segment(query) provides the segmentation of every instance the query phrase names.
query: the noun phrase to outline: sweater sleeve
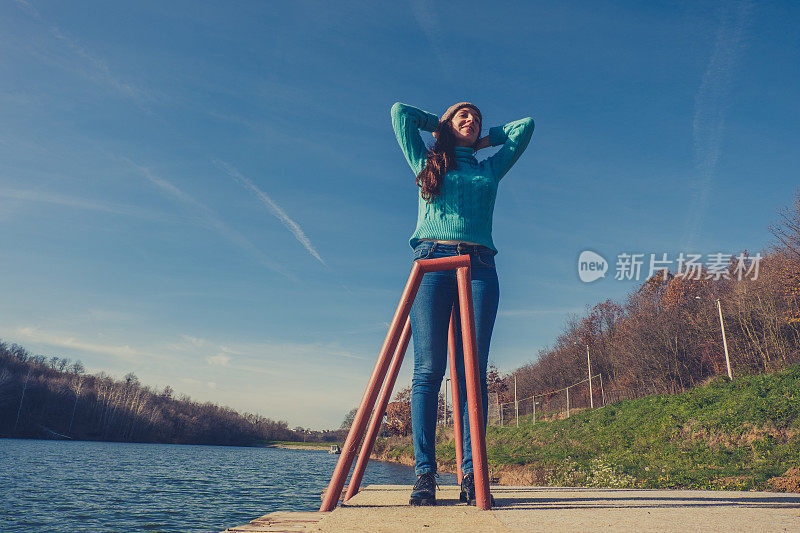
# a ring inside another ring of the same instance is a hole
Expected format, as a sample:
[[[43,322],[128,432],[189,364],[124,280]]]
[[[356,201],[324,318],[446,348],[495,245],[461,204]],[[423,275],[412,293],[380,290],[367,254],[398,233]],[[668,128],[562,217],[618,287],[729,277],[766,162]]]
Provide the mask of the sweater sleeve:
[[[419,174],[425,164],[427,150],[419,132],[421,130],[432,132],[438,125],[439,120],[437,116],[408,105],[397,102],[391,107],[390,114],[393,128],[398,142],[408,163],[415,174]]]
[[[525,150],[531,138],[534,128],[534,122],[532,118],[528,117],[504,125],[491,128],[489,132],[489,139],[491,146],[503,145],[497,153],[486,159],[485,163],[498,181],[505,175]]]

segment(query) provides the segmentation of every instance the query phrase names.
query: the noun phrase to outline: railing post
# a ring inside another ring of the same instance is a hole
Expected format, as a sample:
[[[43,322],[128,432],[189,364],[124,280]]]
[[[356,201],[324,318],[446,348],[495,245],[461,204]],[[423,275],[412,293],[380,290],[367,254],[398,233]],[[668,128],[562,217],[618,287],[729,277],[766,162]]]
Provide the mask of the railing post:
[[[461,468],[463,457],[463,448],[462,433],[463,422],[460,401],[460,395],[456,365],[455,320],[455,306],[452,307],[448,336],[448,350],[451,379],[452,409],[453,414],[454,442],[456,461],[457,480],[460,485],[463,478],[463,474]]]
[[[377,436],[381,426],[391,395],[411,337],[410,319],[407,319],[388,371],[386,379],[371,420],[350,480],[344,500],[348,500],[358,492],[368,462]]]
[[[346,498],[351,497],[358,489],[395,381],[408,343],[409,322],[408,317],[414,299],[424,273],[429,272],[456,269],[457,275],[468,407],[475,480],[476,506],[485,510],[491,507],[480,379],[477,357],[477,347],[471,286],[470,256],[462,256],[425,260],[415,262],[364,394],[324,497],[320,512],[331,511],[336,506],[366,426],[382,385],[380,404],[374,414]],[[454,328],[451,311],[451,319],[449,347],[453,363],[455,359]],[[454,382],[454,417],[458,401],[458,380],[452,363]],[[462,414],[458,412],[460,434]],[[400,324],[404,324],[402,335],[400,331]],[[390,354],[394,354],[390,368]],[[388,370],[388,380],[384,385]]]
[[[477,342],[474,321],[474,314],[471,285],[471,271],[469,266],[458,268],[457,275],[465,373],[468,405],[476,497],[476,507],[485,510],[491,509],[488,473],[488,461],[486,452],[480,377],[477,356]]]
[[[352,424],[321,506],[320,511],[333,511],[340,497],[343,486],[353,461],[356,449],[360,442],[370,414],[373,408],[378,391],[383,382],[389,363],[390,354],[394,352],[397,346],[401,332],[401,325],[405,324],[422,278],[422,274],[419,263],[415,262],[372,373],[358,410]]]

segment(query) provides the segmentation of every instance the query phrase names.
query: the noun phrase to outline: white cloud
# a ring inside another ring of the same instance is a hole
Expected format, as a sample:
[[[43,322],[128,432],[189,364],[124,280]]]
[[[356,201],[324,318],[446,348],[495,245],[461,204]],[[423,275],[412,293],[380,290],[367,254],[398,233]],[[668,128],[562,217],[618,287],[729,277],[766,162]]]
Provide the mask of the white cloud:
[[[60,27],[45,20],[34,6],[25,0],[16,0],[17,5],[34,19],[47,26],[51,34],[60,42],[85,65],[88,66],[88,70],[83,69],[82,74],[91,81],[105,85],[124,96],[132,99],[146,112],[150,112],[144,105],[144,101],[151,99],[148,92],[128,82],[124,81],[118,76],[114,74],[104,60],[89,51],[75,39],[66,34]]]
[[[129,360],[144,356],[155,356],[152,352],[143,351],[126,344],[103,344],[79,339],[75,336],[65,332],[44,331],[34,326],[23,326],[12,330],[12,335],[24,342],[35,342],[61,348],[67,348],[96,354],[109,355]]]
[[[181,335],[182,339],[188,342],[192,345],[196,347],[202,347],[206,342],[205,340],[200,338],[194,337],[190,335]]]
[[[439,21],[435,9],[437,4],[424,0],[412,0],[411,4],[412,12],[417,23],[429,42],[432,50],[438,61],[440,68],[440,72],[444,73],[452,82],[456,79],[454,73],[459,66],[455,64],[456,58],[448,52],[449,48],[442,37],[441,25]]]
[[[205,205],[167,180],[159,176],[149,168],[141,166],[127,158],[121,158],[136,169],[149,181],[169,196],[192,209],[202,221],[234,245],[256,256],[263,265],[279,273],[292,280],[297,281],[296,277],[284,267],[271,259],[241,234],[229,226],[218,217],[215,212]]]
[[[143,218],[162,220],[166,217],[162,214],[156,213],[132,206],[107,202],[98,202],[77,197],[35,190],[0,189],[0,197],[37,203],[44,203],[85,210],[98,211],[122,215],[128,215]]]
[[[209,364],[217,366],[228,366],[231,360],[229,356],[223,353],[219,353],[212,356],[206,357],[206,360]]]
[[[544,315],[566,315],[572,313],[579,313],[583,310],[580,308],[557,308],[553,309],[520,309],[500,310],[498,314],[505,317],[520,317]]]
[[[295,221],[290,218],[286,212],[265,193],[243,175],[235,168],[221,160],[214,160],[213,163],[256,195],[256,196],[269,210],[293,235],[314,258],[325,266],[325,262],[313,246],[311,242],[302,229]]]
[[[734,5],[724,4],[721,23],[718,29],[714,48],[695,100],[695,111],[692,127],[694,145],[695,165],[698,177],[692,184],[692,197],[686,222],[682,245],[683,249],[693,249],[695,239],[700,231],[702,220],[707,210],[717,164],[721,156],[723,143],[729,92],[735,66],[741,51],[745,45],[744,40],[746,26],[752,6],[751,2],[743,1]]]

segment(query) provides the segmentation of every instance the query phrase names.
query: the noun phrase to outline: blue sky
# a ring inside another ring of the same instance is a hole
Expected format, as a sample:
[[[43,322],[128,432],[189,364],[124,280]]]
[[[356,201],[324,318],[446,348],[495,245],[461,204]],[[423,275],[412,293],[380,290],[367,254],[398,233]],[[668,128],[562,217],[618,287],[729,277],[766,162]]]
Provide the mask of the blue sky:
[[[416,187],[391,130],[388,111],[399,100],[438,114],[458,100],[479,104],[487,127],[532,115],[537,125],[530,147],[500,185],[493,223],[502,298],[490,359],[504,372],[529,362],[560,333],[567,318],[606,298],[621,298],[638,283],[612,279],[618,253],[732,253],[763,250],[771,240],[767,227],[797,188],[799,131],[800,4],[789,2],[519,2],[488,9],[485,2],[343,2],[48,2],[17,0],[0,4],[0,248],[2,252],[0,338],[42,354],[81,359],[90,371],[135,372],[142,382],[306,427],[335,427],[359,400],[411,265],[408,241],[416,220]],[[579,281],[576,262],[582,250],[595,250],[611,263],[609,275],[591,284]],[[406,363],[397,386],[410,382],[410,362]]]

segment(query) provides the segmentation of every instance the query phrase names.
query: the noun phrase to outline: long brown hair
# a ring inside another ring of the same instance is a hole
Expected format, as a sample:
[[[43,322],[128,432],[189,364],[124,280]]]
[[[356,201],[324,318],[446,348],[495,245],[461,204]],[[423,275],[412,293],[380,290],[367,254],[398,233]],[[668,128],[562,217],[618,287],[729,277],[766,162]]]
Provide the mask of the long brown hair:
[[[421,188],[421,196],[426,202],[430,203],[432,199],[440,194],[444,176],[448,171],[457,167],[457,162],[455,158],[455,137],[449,120],[440,123],[434,132],[435,141],[432,147],[428,148],[425,165],[416,178],[416,184]]]

